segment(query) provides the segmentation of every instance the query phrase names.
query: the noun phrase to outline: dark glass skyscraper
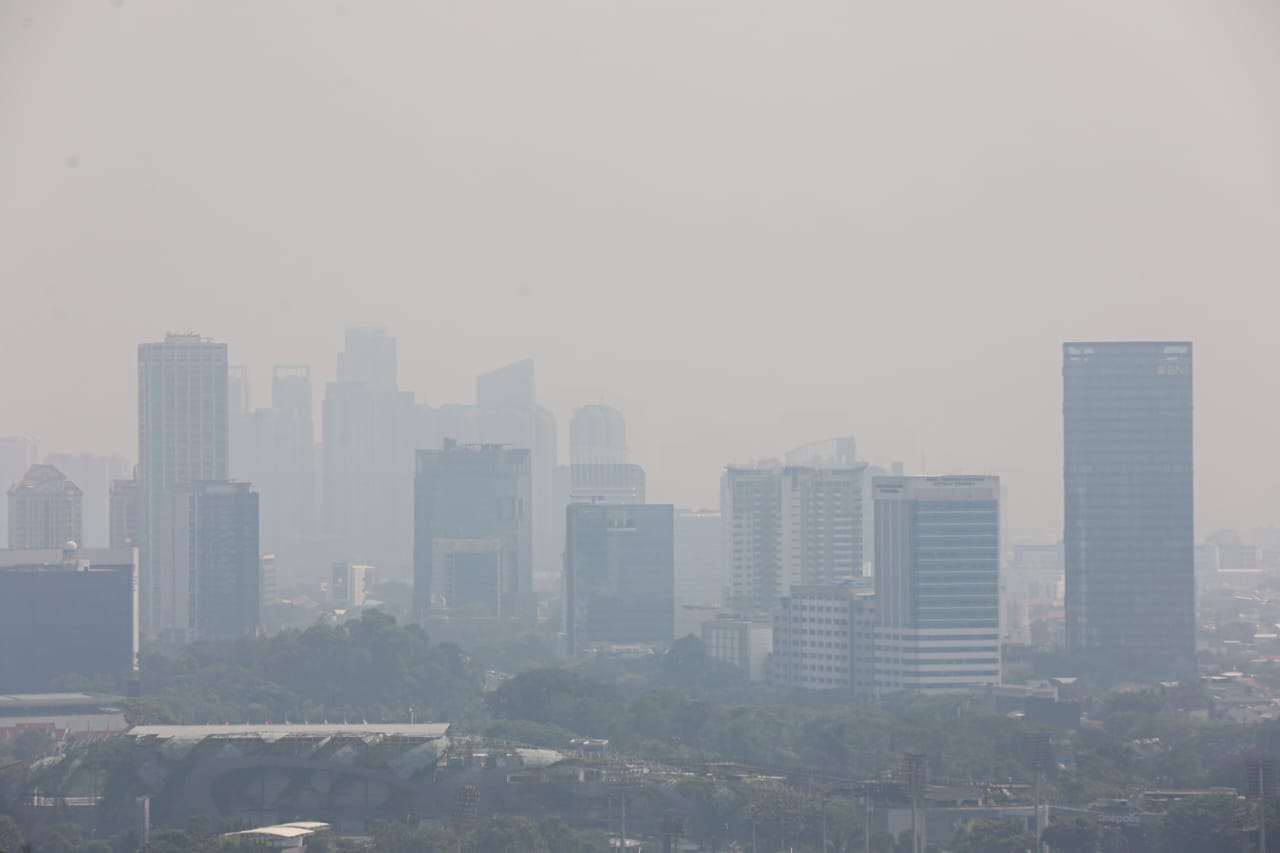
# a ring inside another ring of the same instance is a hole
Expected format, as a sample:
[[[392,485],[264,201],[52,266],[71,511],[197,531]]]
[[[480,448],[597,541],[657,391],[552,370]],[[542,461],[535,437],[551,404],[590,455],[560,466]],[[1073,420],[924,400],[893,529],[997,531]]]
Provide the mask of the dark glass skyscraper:
[[[674,511],[672,505],[644,504],[615,505],[576,503],[568,506],[564,582],[565,632],[569,655],[581,654],[591,644],[655,644],[672,642],[674,631]]]
[[[530,452],[526,449],[491,445],[463,446],[447,438],[441,450],[419,450],[416,457],[414,547],[415,573],[414,590],[415,610],[419,616],[449,604],[444,586],[464,586],[475,592],[484,587],[477,573],[489,576],[491,567],[498,572],[497,586],[501,601],[501,615],[529,619],[535,614],[532,593],[530,483]],[[450,578],[444,578],[436,565],[437,556],[450,561]]]
[[[1064,343],[1064,456],[1067,643],[1069,648],[1113,668],[1190,671],[1195,653],[1192,350],[1189,342]]]

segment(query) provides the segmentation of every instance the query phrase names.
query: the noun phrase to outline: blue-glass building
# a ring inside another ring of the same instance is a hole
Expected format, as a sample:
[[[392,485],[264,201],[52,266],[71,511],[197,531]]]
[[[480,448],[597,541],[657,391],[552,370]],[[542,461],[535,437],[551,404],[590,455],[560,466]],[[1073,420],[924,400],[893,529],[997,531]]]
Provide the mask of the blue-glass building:
[[[1191,672],[1195,652],[1192,349],[1190,342],[1067,343],[1063,344],[1066,628],[1069,649],[1111,667],[1119,665],[1132,670]]]
[[[880,692],[902,689],[951,690],[1001,682],[1001,661],[999,601],[999,479],[995,476],[875,476],[872,487],[875,516],[875,579],[877,616],[874,683]]]

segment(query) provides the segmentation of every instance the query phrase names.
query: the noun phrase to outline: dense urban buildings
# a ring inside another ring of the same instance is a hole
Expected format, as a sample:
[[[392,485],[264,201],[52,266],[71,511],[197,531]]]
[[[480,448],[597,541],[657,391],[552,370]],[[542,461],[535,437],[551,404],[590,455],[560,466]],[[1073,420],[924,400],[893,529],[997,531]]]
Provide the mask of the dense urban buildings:
[[[598,504],[572,504],[568,507],[564,578],[564,624],[567,654],[576,655],[597,646],[671,643],[674,631],[674,511],[672,505]]]
[[[862,481],[865,465],[839,463],[842,467],[785,466],[772,464],[727,468],[722,478],[721,512],[725,535],[724,554],[728,567],[728,607],[741,612],[769,612],[793,584],[830,583],[863,575],[862,530]]]
[[[876,530],[875,577],[877,620],[875,656],[875,683],[878,692],[902,689],[951,690],[1001,682],[1001,665],[999,573],[999,480],[996,476],[876,476],[873,489]]]
[[[33,465],[18,482],[9,487],[7,494],[8,506],[8,543],[10,549],[33,549],[60,548],[67,542],[79,543],[82,538],[82,490],[53,465]]]
[[[327,384],[323,408],[323,507],[324,531],[331,558],[373,564],[387,571],[407,568],[412,550],[414,456],[417,413],[412,392],[397,387],[395,341],[381,328],[353,328],[346,331],[344,351],[337,356],[337,380]]]
[[[440,450],[418,450],[415,484],[414,561],[414,611],[420,616],[449,607],[443,591],[434,587],[437,540],[476,540],[501,543],[499,563],[501,572],[500,593],[502,614],[532,620],[534,613],[531,556],[532,523],[530,508],[531,475],[529,450],[498,445],[461,445],[447,438]],[[447,553],[458,552],[460,546],[451,543]]]
[[[120,691],[136,672],[138,647],[136,552],[132,549],[81,549],[69,548],[0,551],[0,693],[26,693],[50,691],[55,679],[72,674],[92,678],[106,675]]]
[[[226,480],[228,473],[228,368],[227,345],[190,333],[168,334],[163,342],[141,344],[138,348],[138,382],[139,478],[141,487],[140,596],[140,619],[144,637],[179,630],[184,636],[189,619],[176,611],[174,594],[185,582],[175,576],[173,530],[159,520],[170,517],[174,489],[193,482]]]
[[[1063,392],[1067,641],[1069,649],[1100,669],[1122,666],[1126,674],[1160,670],[1180,674],[1193,672],[1195,649],[1192,350],[1190,342],[1091,342],[1063,344]]]
[[[844,584],[795,585],[780,602],[773,617],[772,656],[768,673],[770,681],[781,686],[823,690],[839,689],[852,691],[860,701],[868,701],[874,696],[874,652],[877,621],[874,597],[869,585]]]

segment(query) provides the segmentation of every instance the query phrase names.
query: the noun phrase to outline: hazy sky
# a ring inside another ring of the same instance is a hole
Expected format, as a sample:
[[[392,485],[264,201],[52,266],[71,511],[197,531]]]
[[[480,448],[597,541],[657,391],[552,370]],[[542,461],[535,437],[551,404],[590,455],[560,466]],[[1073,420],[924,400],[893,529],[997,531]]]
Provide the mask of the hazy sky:
[[[776,454],[805,440],[853,431],[872,460],[904,459],[909,471],[998,473],[1007,481],[1014,535],[1061,534],[1061,340],[1190,337],[1196,348],[1198,527],[1280,525],[1276,341],[1280,302],[1280,5],[1273,0],[905,3],[814,0],[545,0],[327,3],[298,0],[0,0],[0,434],[38,434],[42,450],[136,451],[136,344],[185,327],[230,342],[233,362],[251,366],[262,405],[272,362],[310,362],[317,380],[330,379],[345,324],[384,324],[399,340],[401,384],[429,403],[472,401],[474,374],[524,356],[537,358],[541,401],[557,413],[564,443],[573,406],[607,400],[623,409],[654,500],[714,506],[722,464]]]

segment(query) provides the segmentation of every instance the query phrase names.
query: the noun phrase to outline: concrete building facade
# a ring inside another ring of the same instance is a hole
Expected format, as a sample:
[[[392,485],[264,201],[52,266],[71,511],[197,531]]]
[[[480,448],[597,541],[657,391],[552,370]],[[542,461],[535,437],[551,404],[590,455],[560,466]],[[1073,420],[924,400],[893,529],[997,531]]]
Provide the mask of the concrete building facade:
[[[813,689],[832,689],[851,690],[860,700],[869,701],[874,695],[874,659],[876,612],[873,593],[870,588],[846,584],[795,585],[781,601],[773,617],[773,652],[769,667],[769,679],[780,686]]]
[[[763,615],[745,616],[734,614],[721,614],[715,618],[703,622],[701,626],[701,638],[708,656],[733,665],[744,671],[751,681],[763,681],[766,676],[766,667],[773,649],[774,638],[772,620]]]

